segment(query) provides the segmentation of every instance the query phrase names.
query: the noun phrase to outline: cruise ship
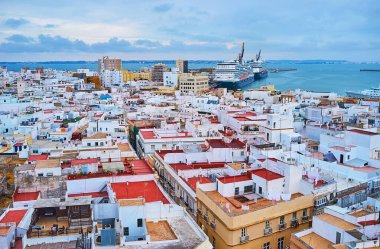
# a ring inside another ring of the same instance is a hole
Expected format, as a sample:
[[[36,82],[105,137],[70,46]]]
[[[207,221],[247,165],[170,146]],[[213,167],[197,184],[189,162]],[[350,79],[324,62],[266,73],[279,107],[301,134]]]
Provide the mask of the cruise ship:
[[[261,49],[258,54],[256,56],[255,60],[251,60],[246,63],[251,67],[255,80],[258,80],[266,78],[268,76],[268,72],[267,70],[263,68],[264,63],[262,59],[261,58]]]
[[[216,83],[215,88],[226,88],[229,90],[235,90],[240,89],[245,86],[252,84],[256,80],[261,79],[267,77],[268,72],[262,68],[263,61],[260,58],[260,52],[256,59],[244,63],[243,59],[244,53],[244,44],[243,42],[241,53],[239,53],[237,60],[226,61],[218,63],[215,70],[214,75],[214,82]]]
[[[377,87],[375,87],[358,92],[352,91],[347,91],[346,93],[348,97],[361,98],[367,98],[380,99],[380,85]]]

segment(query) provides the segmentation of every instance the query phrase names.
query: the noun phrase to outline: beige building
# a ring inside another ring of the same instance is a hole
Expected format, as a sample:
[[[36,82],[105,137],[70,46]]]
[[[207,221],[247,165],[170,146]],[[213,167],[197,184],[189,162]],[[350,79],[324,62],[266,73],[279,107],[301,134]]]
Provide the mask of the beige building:
[[[209,79],[207,74],[202,74],[182,73],[184,74],[180,74],[179,81],[179,88],[180,92],[186,94],[192,92],[197,95],[202,93],[208,90],[209,88]]]
[[[187,73],[189,72],[188,69],[188,61],[186,60],[176,60],[176,68],[178,68],[179,72],[183,73]]]
[[[310,223],[313,204],[313,195],[303,195],[300,193],[286,194],[287,198],[276,198],[270,199],[265,192],[266,186],[274,190],[274,186],[283,183],[284,178],[276,173],[261,169],[252,171],[253,184],[250,175],[241,175],[217,178],[216,187],[206,186],[198,184],[196,192],[197,202],[197,223],[201,226],[211,242],[216,249],[238,248],[273,249],[273,248],[284,249],[289,248],[291,235],[293,233],[301,231],[310,227]]]
[[[98,70],[99,74],[100,74],[106,70],[111,70],[109,71],[115,70],[120,71],[122,67],[122,64],[121,59],[111,59],[107,56],[102,57],[104,58],[98,60]]]

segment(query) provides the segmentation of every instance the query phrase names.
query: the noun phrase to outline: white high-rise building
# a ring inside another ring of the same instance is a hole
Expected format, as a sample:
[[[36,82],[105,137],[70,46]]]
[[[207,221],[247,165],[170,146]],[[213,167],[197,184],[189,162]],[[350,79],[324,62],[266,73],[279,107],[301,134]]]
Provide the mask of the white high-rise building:
[[[123,79],[122,72],[117,70],[104,70],[101,75],[101,81],[103,86],[108,87],[112,86],[113,85],[121,85],[123,81]]]

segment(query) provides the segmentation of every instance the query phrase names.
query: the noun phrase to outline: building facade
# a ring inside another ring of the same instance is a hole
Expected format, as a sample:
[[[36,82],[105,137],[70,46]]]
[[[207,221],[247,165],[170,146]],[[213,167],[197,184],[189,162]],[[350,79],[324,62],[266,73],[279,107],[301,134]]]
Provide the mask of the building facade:
[[[185,73],[180,75],[179,80],[179,89],[181,93],[186,94],[190,93],[191,92],[195,94],[199,94],[204,92],[208,90],[209,88],[209,84],[208,86],[209,80],[208,75],[202,74],[195,74]]]
[[[153,65],[152,70],[152,81],[155,82],[163,82],[163,73],[169,71],[168,67],[164,64],[160,63]]]
[[[176,60],[176,67],[179,71],[179,72],[183,73],[187,73],[189,72],[188,67],[188,61],[186,60]]]

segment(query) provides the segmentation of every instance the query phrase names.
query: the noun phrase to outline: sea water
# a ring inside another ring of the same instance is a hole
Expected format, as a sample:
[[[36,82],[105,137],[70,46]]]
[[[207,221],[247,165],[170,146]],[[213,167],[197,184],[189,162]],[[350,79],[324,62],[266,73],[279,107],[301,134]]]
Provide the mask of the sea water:
[[[267,68],[292,68],[297,70],[291,71],[273,73],[269,73],[267,78],[253,83],[242,90],[245,90],[263,85],[274,84],[277,89],[282,91],[298,89],[320,91],[331,91],[336,92],[341,95],[345,95],[346,90],[358,91],[372,87],[376,87],[380,85],[380,72],[368,72],[360,71],[360,69],[380,69],[380,64],[372,63],[368,63],[362,64],[343,61],[269,61],[265,64]],[[75,71],[79,68],[87,68],[93,70],[97,70],[97,62],[93,61],[78,61],[74,62],[0,62],[0,66],[7,66],[9,71],[18,71],[23,67],[28,67],[31,69],[41,66],[46,69],[51,68],[51,69]],[[123,68],[129,70],[138,70],[144,67],[148,68],[157,63],[163,63],[170,67],[175,67],[175,61],[122,61]],[[189,69],[210,68],[216,66],[217,61],[189,61]]]

